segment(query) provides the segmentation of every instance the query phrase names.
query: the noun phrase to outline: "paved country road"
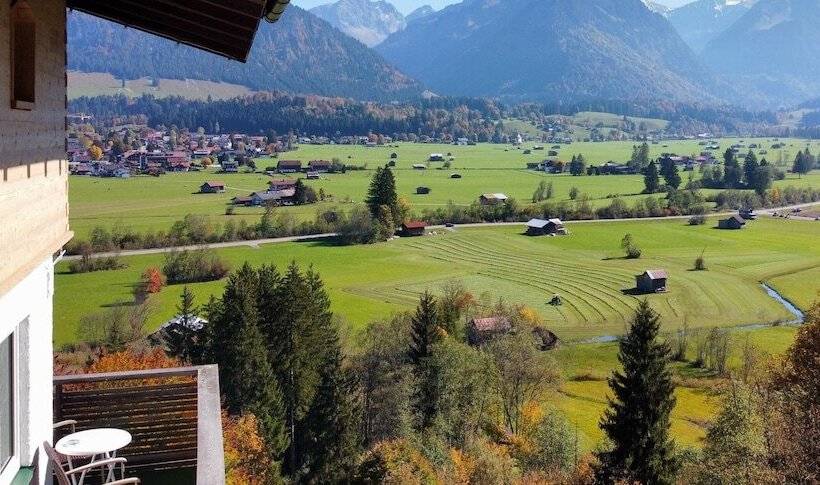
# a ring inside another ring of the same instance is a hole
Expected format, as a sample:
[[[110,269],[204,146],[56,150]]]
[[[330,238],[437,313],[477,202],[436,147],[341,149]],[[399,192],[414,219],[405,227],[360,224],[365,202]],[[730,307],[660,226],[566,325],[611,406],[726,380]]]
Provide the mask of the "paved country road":
[[[256,248],[260,245],[317,240],[329,238],[337,236],[337,233],[325,233],[321,234],[235,241],[181,246],[94,253],[93,257],[125,256],[159,254],[179,250],[189,250],[207,248],[212,249],[238,247],[251,247]],[[681,216],[673,216],[638,218],[608,219],[600,219],[567,221],[568,225],[584,223],[598,223],[686,219],[692,215],[683,215]],[[499,222],[497,223],[479,223],[459,224],[447,230],[455,230],[459,228],[469,228],[520,225],[524,222]],[[815,206],[820,202],[811,202],[802,204],[773,208],[762,209],[757,212],[762,215],[771,215],[775,212]],[[735,214],[736,210],[717,213],[707,214],[708,217],[724,216]],[[445,225],[428,226],[428,229],[445,229]],[[64,257],[65,261],[79,259],[78,255]]]

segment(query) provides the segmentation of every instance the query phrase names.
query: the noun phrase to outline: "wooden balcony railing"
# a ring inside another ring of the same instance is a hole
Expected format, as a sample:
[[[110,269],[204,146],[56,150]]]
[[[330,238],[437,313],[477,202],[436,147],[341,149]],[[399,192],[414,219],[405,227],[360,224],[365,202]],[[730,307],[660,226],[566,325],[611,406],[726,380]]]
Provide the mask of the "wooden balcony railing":
[[[192,367],[60,376],[54,377],[54,422],[70,419],[77,421],[77,430],[106,427],[121,428],[131,433],[133,440],[131,444],[119,451],[118,455],[128,459],[128,467],[150,470],[167,470],[195,467],[197,484],[224,484],[224,466],[218,369],[215,365]]]

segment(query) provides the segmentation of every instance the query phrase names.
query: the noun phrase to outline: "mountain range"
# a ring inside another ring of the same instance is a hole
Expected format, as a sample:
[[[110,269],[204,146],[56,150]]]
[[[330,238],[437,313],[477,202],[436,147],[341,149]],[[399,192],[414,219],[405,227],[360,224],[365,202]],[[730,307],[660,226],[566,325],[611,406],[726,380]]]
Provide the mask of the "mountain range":
[[[787,106],[820,95],[820,0],[759,0],[741,17],[727,29],[707,44],[702,53],[702,60],[735,84],[749,101]]]
[[[735,23],[741,17],[748,12],[755,2],[754,0],[697,0],[693,2],[668,12],[667,17],[683,39],[694,51],[699,52],[711,41],[720,35]]]
[[[261,24],[247,65],[234,62],[75,12],[68,16],[69,69],[93,73],[110,73],[119,79],[156,78],[204,80],[237,84],[255,90],[274,90],[381,101],[409,99],[425,94],[496,97],[506,101],[656,100],[706,103],[729,102],[761,109],[789,105],[820,96],[820,0],[698,0],[672,11],[651,0],[465,0],[437,11],[425,5],[405,17],[386,0],[341,0],[306,11],[292,5],[277,25]]]
[[[649,10],[641,0],[465,0],[409,24],[406,29],[393,34],[375,48],[386,58],[435,92],[448,95],[495,96],[512,99],[546,100],[613,99],[673,99],[681,101],[713,100],[711,75],[700,64],[691,50],[681,39],[667,20]]]
[[[380,43],[392,33],[402,30],[406,25],[406,21],[403,15],[391,4],[385,1],[357,0],[340,0],[336,2],[311,8],[310,12],[326,21],[346,34],[371,47]]]
[[[247,64],[236,62],[139,31],[77,12],[68,15],[68,69],[85,72],[109,73],[120,79],[136,79],[146,77],[161,79],[194,79],[239,84],[255,90],[278,90],[300,93],[350,97],[366,100],[387,100],[417,97],[424,90],[419,83],[396,69],[374,51],[301,8],[292,5],[276,24],[261,22]]]

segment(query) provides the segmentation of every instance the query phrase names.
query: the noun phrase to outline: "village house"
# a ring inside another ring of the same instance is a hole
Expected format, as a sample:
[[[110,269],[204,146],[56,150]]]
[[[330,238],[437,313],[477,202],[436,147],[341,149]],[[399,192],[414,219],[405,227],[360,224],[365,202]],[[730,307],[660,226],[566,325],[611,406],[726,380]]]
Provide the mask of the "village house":
[[[552,218],[547,220],[534,218],[527,222],[526,227],[526,234],[532,236],[555,235],[566,235],[567,231],[561,220],[556,218]]]
[[[325,173],[329,171],[332,165],[332,162],[327,160],[312,160],[308,162],[308,166],[307,170],[313,172],[321,173]]]
[[[745,226],[746,222],[744,218],[739,215],[733,215],[727,218],[719,220],[718,224],[718,228],[721,229],[736,230],[741,229]]]
[[[218,181],[205,181],[200,187],[200,193],[206,193],[210,194],[217,193],[221,193],[225,191],[225,186],[224,182]]]
[[[51,447],[64,432],[53,423],[72,418],[78,431],[117,428],[130,432],[130,444],[117,452],[129,474],[156,473],[152,478],[144,477],[143,483],[166,483],[168,472],[190,471],[191,477],[176,483],[225,484],[225,472],[218,370],[214,365],[140,371],[54,376],[53,360],[54,320],[54,268],[73,235],[69,226],[68,167],[65,138],[66,108],[66,17],[80,11],[244,62],[262,17],[275,21],[286,5],[286,0],[185,1],[185,9],[161,0],[142,0],[122,9],[118,2],[67,0],[16,0],[0,2],[0,37],[4,38],[0,52],[0,223],[0,433],[0,484],[52,484],[54,471],[61,475],[70,464]],[[90,464],[89,479],[109,470],[98,458]],[[230,39],[217,35],[202,35],[203,24],[217,32],[231,32]],[[117,393],[97,392],[117,379]],[[153,383],[150,391],[140,384],[149,376]],[[172,406],[179,410],[174,416],[166,411]],[[84,298],[79,294],[66,294],[66,298]],[[123,46],[106,45],[115,51]],[[179,400],[183,388],[187,399]],[[118,483],[136,483],[134,479]]]
[[[238,173],[239,169],[239,162],[232,160],[226,160],[220,163],[221,171],[225,173]]]
[[[277,164],[277,171],[280,173],[294,173],[301,172],[302,168],[302,162],[299,160],[279,160]]]
[[[476,346],[480,346],[489,342],[493,339],[503,335],[511,331],[512,327],[511,321],[507,317],[495,316],[496,317],[474,318],[469,322],[468,329],[468,341],[470,345]]]
[[[636,289],[641,293],[654,293],[665,292],[667,288],[668,273],[664,270],[660,269],[658,270],[647,270],[635,277],[636,281]]]
[[[297,181],[296,179],[275,179],[268,182],[269,187],[269,191],[278,191],[290,189],[294,189],[296,185]]]
[[[506,202],[508,198],[505,194],[501,193],[490,193],[486,194],[482,194],[479,198],[479,203],[484,206],[489,206],[502,204]]]
[[[426,223],[422,221],[408,221],[403,223],[401,227],[401,235],[408,237],[419,236],[424,236],[426,228]]]

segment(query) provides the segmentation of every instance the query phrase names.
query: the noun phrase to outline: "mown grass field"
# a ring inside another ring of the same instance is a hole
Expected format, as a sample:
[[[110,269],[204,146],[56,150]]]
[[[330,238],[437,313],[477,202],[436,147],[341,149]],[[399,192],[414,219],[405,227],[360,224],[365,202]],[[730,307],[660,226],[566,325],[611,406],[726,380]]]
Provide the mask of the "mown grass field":
[[[397,153],[395,174],[399,193],[407,198],[417,210],[445,205],[450,201],[464,205],[471,203],[482,193],[502,192],[523,202],[528,202],[540,180],[554,183],[555,200],[569,200],[569,191],[573,186],[591,197],[593,206],[607,205],[611,196],[620,196],[628,202],[642,198],[643,181],[641,176],[623,176],[573,177],[567,174],[552,175],[526,170],[526,163],[541,160],[546,156],[546,151],[534,151],[529,155],[505,145],[482,144],[475,146],[400,144],[396,147],[376,147],[326,145],[322,146],[304,145],[280,157],[301,159],[305,163],[310,160],[338,158],[351,165],[366,165],[368,170],[326,175],[320,180],[307,182],[332,196],[330,201],[314,205],[281,209],[302,220],[314,218],[317,211],[332,206],[347,206],[364,200],[374,167],[386,163],[393,152]],[[222,174],[207,171],[163,175],[158,178],[141,176],[124,179],[104,179],[88,177],[70,177],[69,188],[71,226],[79,238],[86,238],[95,225],[111,228],[118,224],[139,232],[168,230],[173,223],[189,213],[208,215],[214,224],[224,224],[228,218],[224,214],[230,198],[266,188],[268,176],[261,174]],[[560,158],[569,159],[575,153],[582,153],[593,163],[609,160],[626,160],[631,152],[631,142],[575,143],[562,149]],[[695,141],[669,142],[669,147],[652,145],[653,157],[664,151],[696,154],[700,148]],[[412,164],[424,162],[434,152],[453,153],[452,168],[442,169],[440,163],[431,163],[428,170],[412,170]],[[221,179],[228,185],[225,194],[197,194],[198,188],[205,180]],[[820,185],[820,171],[808,176],[799,178],[790,175],[776,185]],[[260,208],[237,208],[234,220],[244,219],[251,224],[259,220]],[[788,159],[804,144],[792,139],[784,152],[790,152]],[[258,170],[277,164],[275,159],[257,159]],[[418,186],[430,187],[431,194],[415,195]],[[452,172],[461,173],[462,179],[449,179]],[[722,140],[722,145],[728,146],[736,140]],[[819,143],[814,152],[820,151]]]
[[[522,227],[463,228],[418,238],[403,238],[371,246],[338,247],[321,241],[223,249],[217,252],[235,267],[247,261],[255,265],[271,262],[281,267],[293,260],[302,265],[312,264],[325,280],[336,314],[341,316],[353,341],[368,322],[413,308],[421,291],[436,290],[447,280],[460,280],[483,300],[504,299],[534,307],[565,343],[553,354],[562,369],[565,380],[559,391],[548,396],[548,404],[564,412],[578,426],[581,449],[590,450],[602,437],[597,425],[608,395],[606,378],[617,365],[617,343],[579,343],[594,336],[622,334],[639,299],[622,292],[634,285],[633,275],[645,268],[665,268],[670,272],[669,293],[648,296],[650,303],[662,316],[664,332],[675,332],[684,321],[693,329],[716,326],[732,327],[733,350],[729,366],[741,365],[740,348],[747,337],[762,353],[781,354],[791,343],[795,329],[789,326],[747,327],[743,325],[789,320],[793,317],[761,289],[760,280],[772,284],[793,302],[808,306],[820,288],[820,278],[813,277],[820,266],[820,223],[764,217],[740,231],[718,231],[711,220],[704,226],[689,226],[680,220],[625,222],[569,223],[571,236],[552,238],[531,238],[521,234]],[[65,274],[66,262],[57,266],[54,341],[58,345],[82,340],[79,322],[83,315],[130,301],[131,289],[146,266],[162,264],[162,255],[124,257],[127,269],[75,275]],[[680,445],[698,446],[720,402],[719,380],[683,363],[674,365],[678,402],[672,418],[672,433]],[[170,286],[150,298],[154,308],[149,331],[173,315],[182,286]],[[641,260],[620,259],[619,239],[628,231],[644,251]],[[223,281],[191,285],[200,304],[221,292]],[[694,258],[704,250],[709,271],[690,271]],[[545,304],[553,292],[561,294],[565,303],[558,308]]]
[[[372,320],[413,307],[419,294],[427,289],[435,290],[448,280],[459,279],[475,293],[528,305],[539,311],[553,330],[566,341],[621,334],[639,299],[627,293],[634,285],[634,275],[648,268],[665,268],[672,274],[668,293],[648,296],[651,304],[663,317],[666,328],[675,329],[685,321],[692,327],[728,326],[789,320],[791,315],[764,292],[759,282],[771,280],[786,298],[806,308],[820,288],[820,278],[803,279],[790,285],[780,282],[791,275],[814,274],[820,265],[820,224],[809,221],[784,220],[765,217],[741,231],[714,230],[714,219],[703,226],[687,226],[684,220],[619,222],[569,223],[570,237],[532,238],[521,235],[523,225],[494,228],[463,228],[418,238],[405,238],[369,246],[339,247],[320,241],[222,249],[217,252],[235,267],[247,260],[253,264],[272,263],[283,266],[294,260],[303,265],[311,264],[325,277],[336,311],[356,330]],[[55,340],[58,345],[76,340],[79,318],[109,305],[130,301],[132,287],[145,267],[162,264],[163,255],[123,257],[130,267],[120,270],[76,275],[59,273],[57,280]],[[172,316],[181,287],[173,285],[154,298],[158,307],[151,320],[152,329]],[[619,240],[630,232],[644,253],[640,260],[622,260]],[[221,282],[192,285],[201,303],[220,291]],[[694,260],[703,251],[710,270],[703,272],[690,271]],[[565,304],[554,308],[545,302],[555,293],[562,295]],[[64,262],[57,271],[67,270]]]

